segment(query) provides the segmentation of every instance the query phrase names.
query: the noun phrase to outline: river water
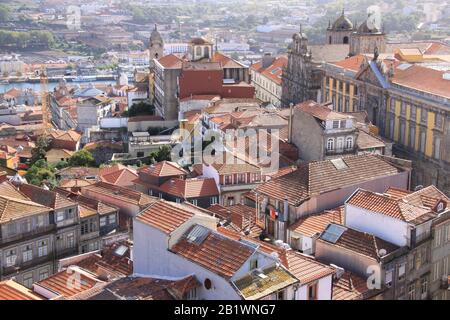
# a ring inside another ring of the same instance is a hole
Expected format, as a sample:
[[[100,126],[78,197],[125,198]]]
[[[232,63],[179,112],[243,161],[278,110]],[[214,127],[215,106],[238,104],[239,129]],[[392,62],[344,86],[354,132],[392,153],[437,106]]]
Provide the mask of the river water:
[[[41,88],[40,84],[39,82],[35,83],[27,82],[16,82],[18,83],[0,84],[0,94],[1,94],[13,88],[22,89],[32,88],[34,92],[40,92]],[[108,81],[94,81],[92,82],[95,86],[100,85],[116,84],[116,80],[110,80]],[[90,82],[67,82],[68,86],[74,86],[79,85],[82,87],[86,87]],[[58,82],[50,82],[46,85],[49,91],[53,91],[54,88],[58,86]]]

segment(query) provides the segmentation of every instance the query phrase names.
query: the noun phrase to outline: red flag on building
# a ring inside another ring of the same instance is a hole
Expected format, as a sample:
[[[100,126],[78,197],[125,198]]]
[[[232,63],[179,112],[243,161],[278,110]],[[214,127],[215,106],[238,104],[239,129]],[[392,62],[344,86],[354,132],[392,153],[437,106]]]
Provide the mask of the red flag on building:
[[[274,219],[275,220],[277,215],[275,210],[274,208],[270,208],[270,215],[271,219]]]

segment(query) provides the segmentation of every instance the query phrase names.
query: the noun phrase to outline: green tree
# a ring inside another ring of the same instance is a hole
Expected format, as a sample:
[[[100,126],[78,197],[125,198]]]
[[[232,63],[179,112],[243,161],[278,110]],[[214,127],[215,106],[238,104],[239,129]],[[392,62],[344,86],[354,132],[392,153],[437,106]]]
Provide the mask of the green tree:
[[[46,153],[49,149],[50,147],[50,143],[49,139],[45,136],[40,136],[37,141],[35,146],[36,147],[31,150],[32,155],[31,162],[33,164],[39,160],[44,159],[45,159]]]
[[[153,115],[155,111],[155,110],[154,106],[146,102],[142,102],[141,100],[141,102],[133,104],[128,111],[127,114],[130,117],[141,115]]]
[[[171,147],[166,145],[162,146],[161,146],[158,151],[152,152],[151,157],[155,162],[166,161],[170,161],[171,159]]]
[[[69,166],[95,166],[95,160],[91,153],[88,151],[84,149],[82,149],[71,156],[68,161]]]
[[[25,177],[29,183],[40,186],[44,182],[51,186],[55,186],[56,184],[55,170],[45,159],[40,159],[35,162],[27,171]]]

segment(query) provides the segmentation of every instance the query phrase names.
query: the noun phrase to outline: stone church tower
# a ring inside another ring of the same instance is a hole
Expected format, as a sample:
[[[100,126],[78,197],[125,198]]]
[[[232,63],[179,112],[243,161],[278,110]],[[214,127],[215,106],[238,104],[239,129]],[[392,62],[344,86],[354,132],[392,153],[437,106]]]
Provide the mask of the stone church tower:
[[[352,33],[350,39],[350,56],[367,53],[373,53],[377,47],[378,52],[386,53],[386,34],[381,30],[375,26],[373,26],[373,23],[369,23],[370,15],[365,22],[364,22],[358,27],[357,31]]]
[[[292,41],[288,48],[288,66],[283,70],[282,77],[282,107],[288,107],[290,103],[296,104],[308,100],[317,100],[321,85],[321,72],[312,60],[312,55],[311,51],[308,51],[308,41],[307,37],[304,33],[303,34],[300,27],[300,32],[293,34]]]
[[[154,29],[152,32],[149,41],[149,57],[151,62],[154,59],[158,59],[162,57],[164,53],[164,43],[162,38],[159,32],[158,32],[156,24],[155,25]]]
[[[326,32],[326,44],[349,44],[351,35],[356,29],[353,24],[345,15],[344,9],[341,15],[332,25],[330,22]]]

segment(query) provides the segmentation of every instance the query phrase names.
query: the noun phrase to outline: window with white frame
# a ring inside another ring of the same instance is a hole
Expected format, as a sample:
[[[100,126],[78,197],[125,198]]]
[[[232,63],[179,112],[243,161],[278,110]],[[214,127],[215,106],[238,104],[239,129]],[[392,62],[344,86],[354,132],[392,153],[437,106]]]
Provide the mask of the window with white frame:
[[[64,212],[57,212],[56,217],[56,222],[59,222],[64,220]]]
[[[407,264],[403,263],[399,265],[398,270],[398,279],[399,281],[404,279],[405,277],[405,269],[406,265]]]
[[[11,222],[13,223],[9,223],[7,228],[8,230],[8,235],[11,236],[15,235],[17,232],[17,226],[15,222]]]
[[[33,259],[32,249],[32,245],[30,244],[23,247],[22,255],[23,262],[25,262],[29,261]]]
[[[334,149],[334,140],[333,138],[329,138],[327,141],[327,151],[333,151]]]
[[[385,283],[387,287],[390,287],[392,285],[393,275],[393,270],[387,270],[385,274]]]
[[[196,206],[197,206],[198,201],[196,200],[198,199],[195,199],[191,200],[191,203]]]
[[[48,269],[42,269],[41,271],[40,269],[39,276],[39,281],[43,280],[49,277],[49,273]]]
[[[425,277],[421,279],[421,293],[423,299],[427,294],[428,292],[428,279]]]
[[[347,137],[346,140],[346,149],[349,150],[353,148],[353,137]]]
[[[434,263],[432,269],[432,281],[438,281],[436,280],[440,279],[440,261],[438,261]]]
[[[67,248],[73,248],[75,246],[75,242],[74,233],[70,232],[72,233],[68,233],[66,237],[67,244]]]
[[[411,300],[415,300],[415,284],[411,284],[410,286],[409,284],[408,291],[408,299]]]
[[[48,244],[47,240],[43,240],[38,242],[38,256],[41,257],[46,256],[48,253]]]
[[[10,267],[15,265],[16,263],[17,258],[17,254],[16,249],[9,249],[11,250],[7,250],[6,255],[6,267]]]
[[[110,214],[108,220],[109,224],[115,224],[116,222],[116,218],[115,214],[112,214],[111,216]]]
[[[108,218],[104,217],[101,217],[100,220],[100,227],[102,227],[106,225],[107,224],[107,220],[106,219]]]
[[[25,287],[30,288],[32,287],[33,281],[33,275],[32,273],[28,273],[23,275],[23,279],[22,283]]]
[[[218,203],[218,201],[217,197],[211,197],[210,200],[210,204],[213,205]]]

